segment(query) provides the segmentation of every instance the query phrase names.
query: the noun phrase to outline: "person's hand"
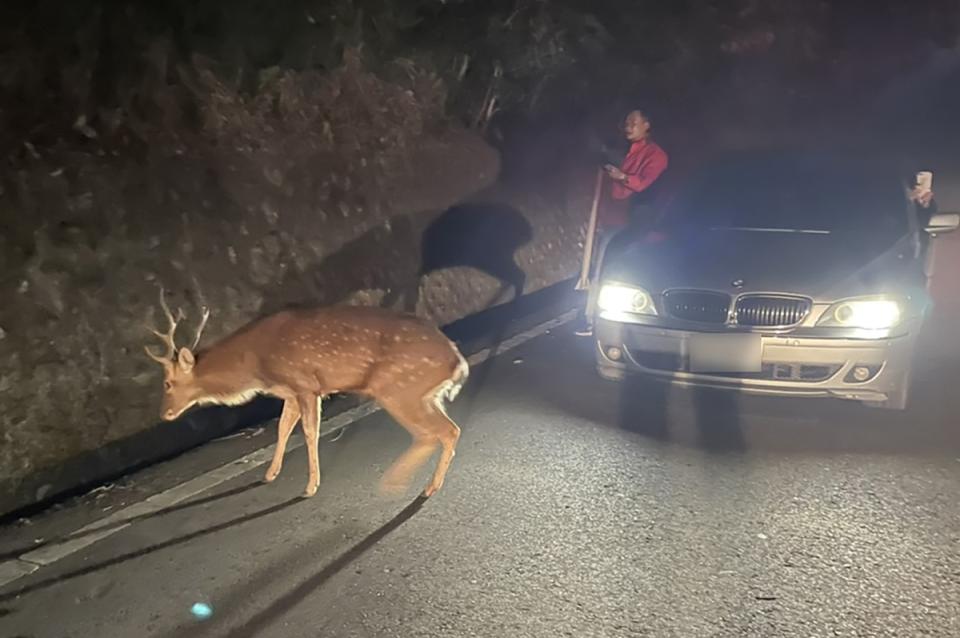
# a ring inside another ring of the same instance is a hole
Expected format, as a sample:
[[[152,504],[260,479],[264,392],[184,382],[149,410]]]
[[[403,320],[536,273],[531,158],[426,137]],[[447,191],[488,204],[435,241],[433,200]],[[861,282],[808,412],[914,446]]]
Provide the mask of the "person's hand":
[[[613,179],[617,181],[623,181],[626,179],[626,175],[618,168],[612,165],[608,164],[604,167],[609,176]]]
[[[932,190],[923,190],[919,188],[915,188],[911,194],[911,199],[925,208],[929,206],[933,198],[933,194]]]

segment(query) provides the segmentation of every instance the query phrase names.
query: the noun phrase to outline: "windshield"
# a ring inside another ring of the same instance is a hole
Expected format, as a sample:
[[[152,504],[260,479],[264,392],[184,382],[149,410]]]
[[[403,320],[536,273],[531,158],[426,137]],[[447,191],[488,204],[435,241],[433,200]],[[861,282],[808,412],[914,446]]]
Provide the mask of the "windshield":
[[[682,189],[668,208],[664,221],[669,226],[679,225],[722,230],[749,230],[773,232],[805,232],[825,234],[853,232],[900,236],[909,231],[907,198],[896,172],[870,169],[806,158],[779,158],[758,160],[753,158],[714,165],[697,173]]]

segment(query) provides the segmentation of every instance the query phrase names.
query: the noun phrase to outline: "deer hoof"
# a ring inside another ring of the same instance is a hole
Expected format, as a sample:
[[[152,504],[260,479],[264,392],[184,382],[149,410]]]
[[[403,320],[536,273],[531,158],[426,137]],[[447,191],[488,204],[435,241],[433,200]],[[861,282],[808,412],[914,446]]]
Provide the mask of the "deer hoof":
[[[434,495],[440,488],[441,484],[430,483],[423,491],[423,496],[428,498]]]
[[[318,485],[314,484],[307,486],[303,493],[303,498],[311,498],[317,493],[318,489]]]
[[[270,483],[274,481],[277,477],[279,473],[279,470],[275,471],[271,469],[266,472],[263,481],[266,483]]]

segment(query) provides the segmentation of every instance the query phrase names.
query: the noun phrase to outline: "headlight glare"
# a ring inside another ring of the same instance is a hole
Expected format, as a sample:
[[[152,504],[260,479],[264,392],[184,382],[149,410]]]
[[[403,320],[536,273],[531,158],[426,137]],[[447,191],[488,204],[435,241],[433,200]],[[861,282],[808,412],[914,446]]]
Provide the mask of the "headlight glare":
[[[820,325],[855,328],[871,330],[887,329],[895,326],[900,322],[902,314],[900,304],[893,300],[887,299],[873,299],[871,300],[851,300],[840,302],[828,308],[819,322]]]
[[[597,299],[597,305],[601,311],[616,313],[629,313],[655,315],[656,311],[650,295],[644,290],[636,287],[619,284],[603,284]]]

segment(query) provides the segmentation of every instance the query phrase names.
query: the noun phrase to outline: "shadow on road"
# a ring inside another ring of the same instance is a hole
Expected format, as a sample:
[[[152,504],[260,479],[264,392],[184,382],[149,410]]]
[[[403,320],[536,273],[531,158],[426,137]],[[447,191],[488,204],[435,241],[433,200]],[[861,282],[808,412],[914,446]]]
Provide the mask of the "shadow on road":
[[[0,594],[0,603],[13,600],[23,595],[100,571],[113,566],[165,549],[184,544],[198,538],[226,530],[254,520],[275,514],[305,499],[295,497],[279,504],[231,519],[222,523],[111,558],[104,561],[62,574],[44,579],[4,594]]]
[[[670,411],[671,403],[671,386],[666,383],[636,378],[629,378],[620,383],[618,395],[617,424],[620,428],[661,441],[671,440],[671,426],[675,427]],[[696,388],[690,391],[693,410],[693,421],[699,446],[709,451],[726,452],[744,451],[745,443],[741,427],[738,395],[711,389]]]
[[[231,638],[250,638],[261,635],[263,631],[331,579],[350,565],[388,535],[410,519],[421,509],[428,499],[421,494],[391,519],[344,552],[318,572],[275,600],[265,608],[238,626],[227,629],[222,635]],[[181,626],[172,631],[170,636],[183,637],[188,630]],[[194,631],[205,633],[209,631],[209,627],[197,626]],[[299,565],[302,561],[302,554],[298,551],[296,557]],[[265,587],[256,589],[258,594],[270,589]],[[231,605],[223,605],[224,609]]]
[[[168,514],[211,503],[233,496],[242,494],[263,484],[259,482],[245,485],[197,499],[188,501],[152,512],[140,515],[127,517],[119,520],[41,542],[23,546],[0,553],[0,561],[17,558],[28,552],[97,534],[122,527],[135,522],[160,517]]]

